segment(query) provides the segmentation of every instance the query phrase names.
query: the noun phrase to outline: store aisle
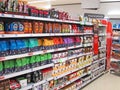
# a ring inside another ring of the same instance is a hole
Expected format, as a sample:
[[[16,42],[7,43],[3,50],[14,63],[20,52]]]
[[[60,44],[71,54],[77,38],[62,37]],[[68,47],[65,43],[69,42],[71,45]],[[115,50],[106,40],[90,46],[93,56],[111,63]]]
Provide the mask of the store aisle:
[[[101,77],[97,79],[93,82],[82,89],[83,90],[120,90],[120,76],[115,75],[108,73],[106,74]]]

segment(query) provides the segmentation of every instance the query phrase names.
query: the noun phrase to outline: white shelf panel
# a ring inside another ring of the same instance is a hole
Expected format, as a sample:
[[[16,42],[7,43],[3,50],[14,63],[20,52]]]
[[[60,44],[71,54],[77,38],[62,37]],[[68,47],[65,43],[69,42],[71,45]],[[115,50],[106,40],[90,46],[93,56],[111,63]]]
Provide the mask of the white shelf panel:
[[[89,44],[84,44],[84,48],[85,47],[93,46],[93,43],[87,43]]]
[[[13,38],[26,37],[43,37],[56,36],[71,36],[80,35],[84,35],[84,33],[42,33],[40,34],[0,34],[0,38]]]
[[[105,47],[107,46],[103,46],[99,47],[99,49],[107,48]]]
[[[106,34],[105,33],[101,33],[101,34],[98,35],[100,36],[106,36]]]
[[[32,69],[32,72],[40,70],[47,68],[52,67],[55,65],[53,64],[47,64],[49,65],[45,65],[38,67]]]
[[[105,65],[103,65],[91,71],[94,72],[102,68],[105,68]]]
[[[4,57],[0,57],[0,61],[10,60],[13,59],[25,57],[36,55],[48,53],[60,51],[71,49],[78,48],[82,47],[82,45],[78,45],[76,46],[77,45],[65,48],[62,48],[50,50],[46,50],[34,52],[24,54],[16,55],[8,56]]]
[[[23,87],[20,89],[18,90],[27,90],[32,89],[33,85],[32,87],[33,84],[28,84],[28,86],[24,87]]]
[[[0,76],[0,77],[4,77],[0,79],[0,81],[3,80],[4,80],[18,76],[29,73],[39,70],[43,69],[54,66],[54,64],[50,64],[42,66],[34,68],[33,68],[26,70],[18,72],[13,73],[6,75]]]
[[[33,87],[35,87],[45,83],[54,79],[53,78],[52,76],[51,78],[49,78],[46,80],[41,81],[37,83],[33,84]]]
[[[111,61],[117,62],[120,61],[120,58],[119,60],[112,58],[111,57]]]
[[[69,72],[63,74],[59,76],[54,78],[56,80],[65,76],[74,72],[82,69],[86,67],[92,65],[90,64],[87,65],[83,67],[78,68]]]
[[[98,60],[92,62],[94,63],[92,64],[97,63],[107,58],[105,57],[102,58]]]

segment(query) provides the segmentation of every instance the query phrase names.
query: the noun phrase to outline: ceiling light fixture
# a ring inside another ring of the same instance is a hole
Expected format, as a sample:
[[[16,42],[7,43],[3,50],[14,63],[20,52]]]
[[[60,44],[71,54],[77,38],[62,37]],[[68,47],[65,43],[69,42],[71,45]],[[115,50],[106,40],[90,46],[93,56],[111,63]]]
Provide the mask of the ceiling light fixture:
[[[108,12],[108,15],[120,15],[120,10],[117,11],[116,9],[116,11],[112,11]]]

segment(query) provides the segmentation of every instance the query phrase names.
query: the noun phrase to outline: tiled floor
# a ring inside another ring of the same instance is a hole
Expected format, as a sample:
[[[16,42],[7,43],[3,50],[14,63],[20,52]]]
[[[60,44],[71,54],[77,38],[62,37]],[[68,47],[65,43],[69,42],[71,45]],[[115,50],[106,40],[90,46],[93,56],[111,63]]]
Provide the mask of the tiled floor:
[[[97,79],[93,82],[92,83],[87,85],[87,86],[82,89],[83,90],[120,90],[120,76],[108,73],[104,75]]]

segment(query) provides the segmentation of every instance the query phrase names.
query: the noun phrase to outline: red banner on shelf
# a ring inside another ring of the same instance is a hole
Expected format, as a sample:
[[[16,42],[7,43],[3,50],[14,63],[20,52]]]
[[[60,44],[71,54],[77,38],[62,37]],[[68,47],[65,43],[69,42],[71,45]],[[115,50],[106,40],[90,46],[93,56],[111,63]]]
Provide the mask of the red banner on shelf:
[[[98,43],[99,39],[97,34],[95,35],[94,36],[94,54],[98,54],[99,51],[98,47],[99,49],[99,44]]]
[[[112,26],[111,22],[108,22],[107,25],[107,59],[106,63],[107,61],[106,69],[109,70],[110,68],[110,63],[111,53],[112,41]]]

